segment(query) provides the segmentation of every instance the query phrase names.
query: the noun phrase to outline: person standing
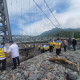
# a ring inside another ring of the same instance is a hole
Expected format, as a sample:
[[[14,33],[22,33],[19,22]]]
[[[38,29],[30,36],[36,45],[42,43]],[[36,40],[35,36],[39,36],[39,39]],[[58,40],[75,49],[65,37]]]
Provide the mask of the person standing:
[[[41,48],[41,53],[44,53],[44,45],[42,43]]]
[[[61,39],[58,38],[55,42],[56,54],[56,55],[60,55],[61,53],[61,47],[62,43]]]
[[[65,40],[63,40],[63,42],[64,52],[66,52],[67,45],[67,41]]]
[[[12,41],[10,41],[9,54],[10,58],[12,58],[14,66],[12,69],[16,69],[17,67],[17,65],[16,60],[18,63],[18,67],[20,65],[19,54],[19,48],[17,44],[16,44]]]
[[[76,48],[77,42],[75,38],[73,38],[72,42],[73,50],[76,51]]]
[[[7,53],[5,45],[5,43],[1,43],[0,48],[0,63],[2,63],[2,66],[1,71],[4,72],[2,71],[6,70],[6,63]]]
[[[53,52],[53,41],[54,40],[50,39],[49,44],[49,48],[50,52]]]
[[[38,50],[40,50],[40,44],[38,44]]]
[[[72,49],[71,48],[72,41],[70,37],[68,40],[68,49]]]

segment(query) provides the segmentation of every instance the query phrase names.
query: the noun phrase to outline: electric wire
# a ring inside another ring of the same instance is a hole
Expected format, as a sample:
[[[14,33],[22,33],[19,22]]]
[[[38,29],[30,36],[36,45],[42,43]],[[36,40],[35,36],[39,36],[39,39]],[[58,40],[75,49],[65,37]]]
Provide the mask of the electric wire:
[[[33,0],[34,2],[37,6],[44,14],[46,17],[52,24],[54,26],[57,28],[56,25],[53,24],[53,23],[44,12],[37,3]]]
[[[46,1],[47,0],[44,0],[45,3],[52,15],[53,16],[60,27],[61,28],[62,28],[59,22],[52,12]]]

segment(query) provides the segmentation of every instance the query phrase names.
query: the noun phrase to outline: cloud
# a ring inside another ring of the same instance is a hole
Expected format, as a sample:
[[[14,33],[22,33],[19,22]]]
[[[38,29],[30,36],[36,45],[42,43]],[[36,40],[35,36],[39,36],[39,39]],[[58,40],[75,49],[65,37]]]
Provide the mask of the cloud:
[[[34,35],[32,36],[37,35],[38,35],[45,31],[49,30],[53,28],[49,21],[46,19],[44,19],[40,21],[30,25],[25,26],[27,25],[22,25],[26,22],[22,21],[21,25],[20,23],[19,26],[22,30],[21,33],[24,35]],[[44,23],[48,22],[47,23],[47,24]]]
[[[7,2],[9,13],[10,16],[19,15],[23,14],[30,11],[35,5],[33,1],[33,0],[32,1],[30,0],[7,0]],[[40,3],[44,0],[35,0],[35,1],[39,3],[37,4],[42,4]]]
[[[9,12],[10,18],[10,23],[13,23],[17,25],[20,29],[19,33],[21,34],[32,35],[38,35],[45,31],[47,31],[53,28],[55,28],[52,24],[45,16],[35,4],[33,1],[33,0],[32,1],[28,0],[14,0],[16,1],[12,0],[7,0]],[[58,1],[60,0],[46,0],[46,1],[50,7],[50,8],[53,12],[53,13],[61,25],[62,28],[75,28],[80,27],[80,2],[79,0],[65,0],[67,1],[62,0]],[[53,23],[55,25],[57,26],[55,27],[60,27],[50,12],[46,6],[44,2],[44,0],[35,0],[38,4],[48,17]],[[11,3],[13,3],[12,5],[11,7]]]
[[[79,23],[80,17],[80,7],[79,9],[80,5],[80,1],[76,0],[72,0],[70,1],[71,5],[70,8],[65,12],[64,13],[56,14],[56,15],[60,22],[63,28],[76,28],[80,27],[80,21]]]

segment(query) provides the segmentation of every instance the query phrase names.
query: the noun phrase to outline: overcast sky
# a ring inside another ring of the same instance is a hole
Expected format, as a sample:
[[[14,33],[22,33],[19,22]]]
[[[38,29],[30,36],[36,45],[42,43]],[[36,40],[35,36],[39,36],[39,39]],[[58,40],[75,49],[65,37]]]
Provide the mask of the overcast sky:
[[[7,0],[7,3],[9,15],[10,22],[12,34],[15,35],[33,35],[31,36],[36,35],[38,35],[45,31],[52,30],[50,29],[55,28],[55,26],[60,28],[60,27],[49,10],[44,1],[44,0],[35,0],[38,5],[44,12],[47,16],[52,22],[52,23],[48,20],[41,10],[37,7],[33,0]],[[53,13],[57,19],[60,24],[62,28],[80,28],[80,0],[45,0],[50,8]]]

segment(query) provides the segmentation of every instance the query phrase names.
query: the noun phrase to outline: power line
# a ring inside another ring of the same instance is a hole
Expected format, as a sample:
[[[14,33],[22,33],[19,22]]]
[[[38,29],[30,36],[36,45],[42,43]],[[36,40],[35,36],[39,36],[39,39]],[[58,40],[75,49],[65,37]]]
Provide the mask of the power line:
[[[44,14],[47,18],[52,24],[54,26],[57,28],[53,23],[47,16],[44,12],[38,5],[37,3],[33,0],[37,6]]]
[[[60,27],[62,28],[60,24],[57,19],[52,12],[46,1],[44,0],[45,3],[49,10],[52,14],[55,19]]]

